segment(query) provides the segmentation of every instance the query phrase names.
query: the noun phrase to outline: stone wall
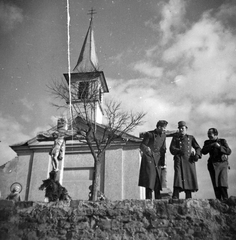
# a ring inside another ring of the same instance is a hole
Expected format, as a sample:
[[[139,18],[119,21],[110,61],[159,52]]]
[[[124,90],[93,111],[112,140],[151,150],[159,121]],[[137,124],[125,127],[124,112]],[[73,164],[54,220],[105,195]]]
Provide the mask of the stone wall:
[[[4,200],[0,200],[0,239],[11,240],[34,240],[38,239],[45,240],[72,239],[104,239],[121,240],[136,239],[165,240],[169,239],[180,240],[200,239],[209,240],[231,240],[236,239],[236,197],[230,197],[227,201],[223,203],[217,200],[202,200],[198,199],[180,200],[173,202],[173,200],[133,200],[93,202],[74,200],[69,204],[61,202],[55,203],[31,202],[21,202],[15,203],[11,201]]]

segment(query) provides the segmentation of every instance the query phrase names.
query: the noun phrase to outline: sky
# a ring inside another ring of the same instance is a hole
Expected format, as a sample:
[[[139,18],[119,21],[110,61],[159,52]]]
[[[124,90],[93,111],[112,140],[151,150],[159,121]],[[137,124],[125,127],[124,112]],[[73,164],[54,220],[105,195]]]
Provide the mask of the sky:
[[[201,148],[207,138],[207,130],[212,127],[218,128],[219,136],[226,139],[232,151],[230,158],[229,183],[229,195],[236,196],[236,138],[236,112],[236,27],[236,2],[223,0],[83,0],[69,0],[69,8],[66,0],[9,0],[5,1],[0,0],[0,133],[0,165],[14,158],[17,154],[8,146],[34,138],[38,132],[47,130],[54,125],[56,120],[62,113],[50,104],[56,101],[51,95],[47,86],[54,81],[61,81],[64,73],[68,72],[68,55],[72,69],[76,64],[89,23],[88,11],[93,8],[98,12],[94,16],[94,34],[99,65],[99,69],[104,72],[110,92],[105,95],[105,99],[113,99],[121,101],[124,110],[138,112],[142,111],[147,113],[144,124],[136,129],[133,133],[136,137],[141,132],[154,129],[157,121],[162,118],[169,122],[168,130],[176,130],[178,121],[183,120],[188,123],[188,133],[194,135]],[[199,186],[199,191],[194,194],[194,198],[214,198],[212,187],[207,169],[207,162],[208,156],[204,156],[196,163]],[[168,151],[167,156],[168,185],[172,189],[173,179],[173,158]],[[68,29],[67,9],[69,10],[70,24]],[[167,139],[168,147],[171,139]]]

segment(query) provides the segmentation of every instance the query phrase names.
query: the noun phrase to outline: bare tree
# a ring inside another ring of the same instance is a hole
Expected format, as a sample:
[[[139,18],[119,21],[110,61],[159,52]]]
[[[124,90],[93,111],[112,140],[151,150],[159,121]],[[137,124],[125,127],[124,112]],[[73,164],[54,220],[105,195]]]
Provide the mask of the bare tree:
[[[71,90],[63,81],[59,83],[55,81],[50,85],[48,86],[49,92],[56,98],[60,100],[64,100],[67,104],[60,105],[53,103],[54,106],[58,108],[68,107],[68,103],[71,103],[72,121],[73,129],[86,141],[94,160],[94,175],[92,189],[92,196],[91,200],[93,201],[97,200],[98,190],[100,179],[100,175],[101,165],[103,157],[102,157],[105,151],[116,139],[121,138],[128,141],[128,133],[132,132],[136,127],[143,124],[143,119],[146,113],[142,112],[136,113],[124,111],[122,109],[121,102],[117,102],[113,100],[108,101],[104,103],[104,115],[106,122],[101,129],[101,124],[97,124],[93,115],[95,111],[96,104],[101,104],[101,92],[97,81],[90,81],[88,85],[84,84],[80,90],[78,84],[71,84]]]

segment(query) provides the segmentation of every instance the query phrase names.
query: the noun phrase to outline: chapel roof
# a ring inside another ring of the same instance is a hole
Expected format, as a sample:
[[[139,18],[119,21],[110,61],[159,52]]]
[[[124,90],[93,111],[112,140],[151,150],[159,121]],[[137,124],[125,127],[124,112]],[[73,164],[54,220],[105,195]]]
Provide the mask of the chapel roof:
[[[41,139],[37,138],[39,137],[37,136],[25,141],[11,145],[9,146],[14,150],[15,147],[19,147],[23,146],[28,147],[26,146],[41,145],[51,145],[53,141],[51,138],[51,141],[45,141]],[[115,138],[116,143],[121,142],[134,142],[139,143],[141,142],[141,138],[135,136],[127,133],[122,133],[121,135],[121,132],[117,130],[116,132],[117,134],[117,138]],[[77,125],[78,123],[82,130],[83,129],[86,127],[86,123],[84,119],[78,116],[76,119],[76,123]],[[102,124],[96,123],[97,133],[102,135],[106,128],[106,125]],[[67,138],[67,140],[80,141],[84,139],[82,136],[78,136],[78,133],[75,139],[71,138]],[[52,133],[56,131],[57,130],[57,126],[55,126],[44,132],[51,133]],[[72,126],[69,126],[69,130],[71,127]]]

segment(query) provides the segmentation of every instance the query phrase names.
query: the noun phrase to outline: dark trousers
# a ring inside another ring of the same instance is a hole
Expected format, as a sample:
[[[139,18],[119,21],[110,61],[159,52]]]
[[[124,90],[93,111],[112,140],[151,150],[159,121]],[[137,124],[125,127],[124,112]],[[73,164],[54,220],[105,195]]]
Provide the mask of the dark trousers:
[[[152,199],[152,194],[153,190],[149,188],[146,188],[146,199]],[[161,197],[160,190],[154,190],[155,199],[161,199]]]
[[[179,196],[180,188],[176,187],[174,187],[173,195],[172,198],[175,199],[179,199]],[[185,190],[186,199],[192,198],[192,195],[191,190]]]
[[[157,175],[154,188],[154,193],[155,199],[161,199],[161,195],[160,191],[161,187],[161,183],[158,172]],[[146,199],[152,199],[152,194],[153,190],[149,188],[146,188]]]
[[[216,199],[223,200],[228,199],[228,194],[227,187],[216,187],[215,176],[215,171],[212,163],[209,162],[208,165],[208,169],[211,179],[215,195]]]
[[[215,195],[217,199],[222,200],[228,199],[228,194],[227,187],[214,187],[214,189]]]

